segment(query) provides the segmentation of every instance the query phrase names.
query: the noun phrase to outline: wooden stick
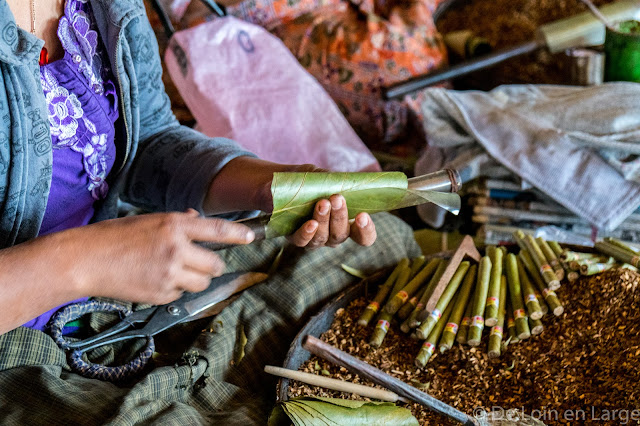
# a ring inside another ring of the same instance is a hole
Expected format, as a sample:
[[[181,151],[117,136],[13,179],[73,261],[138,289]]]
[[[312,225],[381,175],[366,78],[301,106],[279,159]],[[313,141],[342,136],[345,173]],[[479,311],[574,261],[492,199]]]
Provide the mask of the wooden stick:
[[[400,397],[395,393],[387,390],[375,388],[346,381],[293,370],[274,366],[266,365],[264,369],[266,373],[294,380],[311,385],[347,393],[352,394],[356,394],[360,396],[370,398],[391,402],[395,402],[406,399]]]
[[[440,298],[457,270],[459,265],[463,260],[467,256],[480,263],[481,256],[474,244],[473,239],[468,235],[466,235],[454,253],[442,276],[435,287],[426,304],[425,310],[427,315],[431,313],[435,308]],[[426,319],[426,314],[422,319]]]
[[[479,426],[480,422],[472,417],[402,381],[389,375],[378,369],[310,335],[306,335],[302,341],[302,347],[313,354],[334,364],[343,367],[364,378],[393,391],[399,395],[424,406],[449,418],[469,426]]]

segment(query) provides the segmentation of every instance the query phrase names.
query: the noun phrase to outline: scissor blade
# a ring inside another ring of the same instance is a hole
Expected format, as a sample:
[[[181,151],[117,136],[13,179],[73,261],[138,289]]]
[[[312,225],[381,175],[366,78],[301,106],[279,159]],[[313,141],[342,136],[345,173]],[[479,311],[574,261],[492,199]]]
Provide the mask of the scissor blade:
[[[225,300],[235,294],[267,279],[268,275],[264,273],[248,272],[250,273],[237,273],[229,274],[213,279],[208,289],[199,293],[185,295],[173,304],[181,304],[189,316],[186,321],[191,320],[195,316],[216,304]]]

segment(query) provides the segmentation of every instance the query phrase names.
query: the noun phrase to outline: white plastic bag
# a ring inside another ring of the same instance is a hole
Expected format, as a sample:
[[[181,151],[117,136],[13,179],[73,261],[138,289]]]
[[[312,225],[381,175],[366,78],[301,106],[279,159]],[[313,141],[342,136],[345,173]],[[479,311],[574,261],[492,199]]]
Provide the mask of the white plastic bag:
[[[165,56],[166,65],[175,84],[198,123],[198,129],[210,136],[220,136],[232,139],[264,159],[287,164],[311,163],[334,171],[376,171],[381,169],[375,158],[352,129],[334,102],[316,80],[301,67],[298,62],[280,40],[262,28],[231,17],[223,17],[175,34],[171,40]]]

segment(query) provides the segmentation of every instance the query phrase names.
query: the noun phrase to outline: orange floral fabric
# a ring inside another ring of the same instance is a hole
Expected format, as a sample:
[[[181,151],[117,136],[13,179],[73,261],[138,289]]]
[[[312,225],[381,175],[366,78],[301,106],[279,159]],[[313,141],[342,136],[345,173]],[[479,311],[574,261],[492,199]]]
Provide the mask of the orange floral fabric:
[[[396,141],[404,137],[415,115],[407,102],[382,100],[381,87],[432,71],[447,62],[446,49],[431,17],[441,0],[256,0],[246,0],[226,10],[229,14],[264,27],[279,37],[309,72],[315,76],[337,103],[353,127],[370,146]]]

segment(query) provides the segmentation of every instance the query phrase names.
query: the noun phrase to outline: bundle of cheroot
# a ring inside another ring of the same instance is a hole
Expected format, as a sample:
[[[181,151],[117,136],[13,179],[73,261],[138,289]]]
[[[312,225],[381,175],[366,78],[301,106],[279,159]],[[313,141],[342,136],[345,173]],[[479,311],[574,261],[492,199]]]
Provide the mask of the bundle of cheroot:
[[[369,344],[374,347],[381,346],[390,327],[394,324],[411,337],[424,341],[415,359],[416,367],[424,367],[436,351],[443,353],[452,348],[455,342],[473,347],[486,345],[489,358],[499,358],[509,345],[543,333],[545,317],[561,317],[565,311],[556,292],[561,288],[561,281],[565,279],[573,281],[582,275],[593,275],[615,267],[635,269],[640,263],[640,252],[616,240],[610,239],[595,244],[595,251],[580,252],[561,247],[557,242],[536,238],[518,231],[513,234],[519,246],[511,253],[504,247],[488,246],[479,262],[469,259],[457,263],[457,268],[431,310],[427,310],[428,303],[451,260],[436,256],[427,262],[423,256],[412,260],[403,259],[389,274],[357,321],[360,326],[374,325]]]

